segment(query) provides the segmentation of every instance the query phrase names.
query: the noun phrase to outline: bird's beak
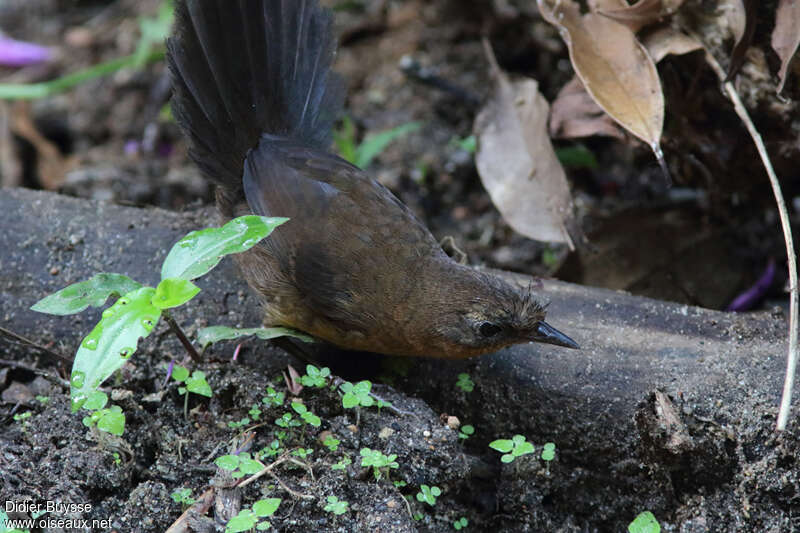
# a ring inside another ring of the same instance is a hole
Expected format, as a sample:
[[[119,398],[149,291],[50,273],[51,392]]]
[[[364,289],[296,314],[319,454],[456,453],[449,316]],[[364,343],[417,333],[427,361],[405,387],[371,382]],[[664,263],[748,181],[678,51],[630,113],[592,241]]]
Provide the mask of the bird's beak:
[[[533,341],[542,343],[546,343],[574,349],[579,349],[579,345],[569,337],[551,326],[542,320],[537,326],[535,333],[532,338]]]

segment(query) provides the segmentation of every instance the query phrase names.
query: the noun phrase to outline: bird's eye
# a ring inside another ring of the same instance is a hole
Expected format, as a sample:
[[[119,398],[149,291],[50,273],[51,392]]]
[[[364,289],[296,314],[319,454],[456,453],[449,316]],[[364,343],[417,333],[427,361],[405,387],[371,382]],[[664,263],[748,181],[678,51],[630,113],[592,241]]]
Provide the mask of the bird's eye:
[[[490,322],[482,322],[479,327],[479,331],[482,336],[487,338],[492,337],[500,333],[501,329],[499,326]]]

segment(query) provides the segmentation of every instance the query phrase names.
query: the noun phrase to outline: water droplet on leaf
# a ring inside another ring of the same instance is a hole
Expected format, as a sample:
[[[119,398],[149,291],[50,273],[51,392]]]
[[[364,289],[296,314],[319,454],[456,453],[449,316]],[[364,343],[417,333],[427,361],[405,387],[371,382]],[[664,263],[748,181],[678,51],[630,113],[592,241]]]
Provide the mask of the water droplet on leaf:
[[[83,388],[85,381],[85,373],[81,371],[74,371],[71,376],[70,383],[72,387],[77,388]]]

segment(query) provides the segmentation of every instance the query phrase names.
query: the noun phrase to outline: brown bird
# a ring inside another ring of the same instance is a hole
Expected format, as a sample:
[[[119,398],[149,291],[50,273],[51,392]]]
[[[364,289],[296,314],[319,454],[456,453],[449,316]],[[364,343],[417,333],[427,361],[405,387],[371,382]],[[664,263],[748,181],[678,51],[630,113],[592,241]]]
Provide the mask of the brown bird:
[[[345,349],[400,355],[461,358],[492,352],[508,345],[532,341],[577,348],[576,342],[544,322],[545,310],[531,293],[494,276],[457,263],[448,257],[423,223],[390,191],[355,166],[326,151],[330,145],[332,124],[341,110],[343,83],[330,69],[336,51],[330,12],[311,0],[184,0],[177,2],[174,35],[168,40],[168,59],[174,87],[173,113],[190,143],[190,155],[204,174],[218,185],[217,204],[225,218],[248,213],[291,218],[255,248],[235,256],[246,279],[263,301],[265,325],[293,327]]]

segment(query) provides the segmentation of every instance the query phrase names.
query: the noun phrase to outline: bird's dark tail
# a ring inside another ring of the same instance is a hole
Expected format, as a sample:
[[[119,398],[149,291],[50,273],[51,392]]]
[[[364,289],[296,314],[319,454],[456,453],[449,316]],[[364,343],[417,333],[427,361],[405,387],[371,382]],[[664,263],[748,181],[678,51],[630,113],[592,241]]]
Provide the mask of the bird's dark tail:
[[[330,142],[332,124],[340,110],[343,92],[341,80],[329,70],[335,53],[331,13],[319,6],[317,0],[180,0],[176,2],[174,35],[167,41],[168,59],[174,90],[172,105],[173,114],[190,143],[190,155],[206,176],[223,187],[226,193],[238,197],[241,193],[243,163],[248,151],[256,146],[262,133],[286,137],[318,149],[328,149]]]

